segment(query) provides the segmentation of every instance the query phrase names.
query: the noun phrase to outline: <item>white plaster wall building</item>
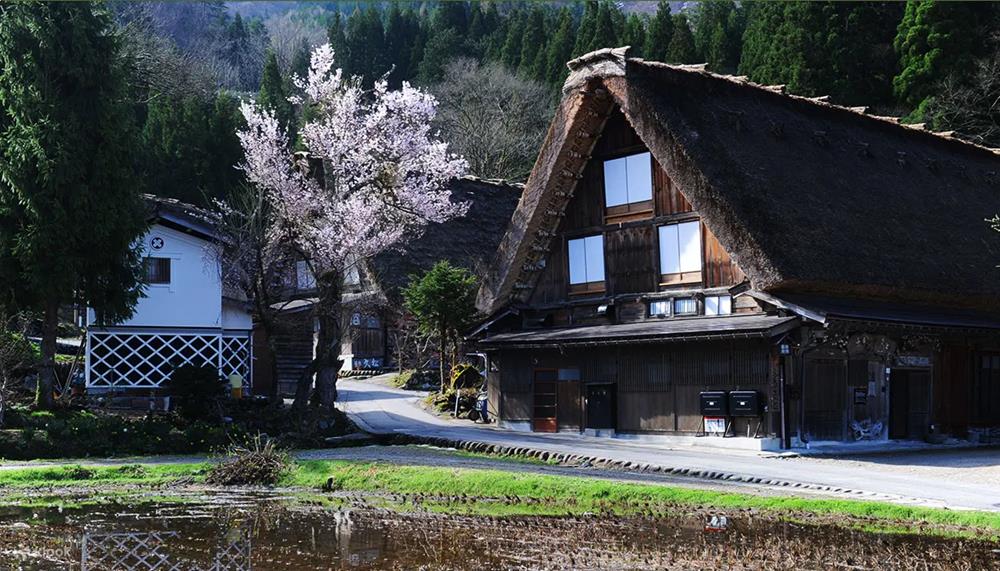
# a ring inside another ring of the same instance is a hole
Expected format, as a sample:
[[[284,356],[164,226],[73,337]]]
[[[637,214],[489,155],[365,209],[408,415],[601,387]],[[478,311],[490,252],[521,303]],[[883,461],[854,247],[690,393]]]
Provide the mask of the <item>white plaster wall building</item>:
[[[115,389],[157,389],[165,383],[173,369],[184,364],[215,365],[223,375],[238,373],[248,382],[252,377],[252,318],[246,303],[226,290],[223,284],[220,258],[216,254],[220,239],[215,230],[213,217],[207,211],[170,199],[147,197],[150,205],[150,228],[142,240],[147,285],[132,317],[125,322],[113,324],[97,324],[94,312],[88,310],[86,348],[86,382],[88,390]]]

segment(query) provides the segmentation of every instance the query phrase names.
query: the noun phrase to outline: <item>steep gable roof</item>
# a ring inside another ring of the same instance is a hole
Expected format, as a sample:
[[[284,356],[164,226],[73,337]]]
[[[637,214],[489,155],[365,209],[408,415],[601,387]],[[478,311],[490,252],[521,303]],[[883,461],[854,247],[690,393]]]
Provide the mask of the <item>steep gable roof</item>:
[[[704,71],[703,66],[674,66],[626,57],[627,47],[591,53],[571,62],[563,98],[519,205],[478,298],[481,310],[493,312],[531,288],[555,230],[606,117],[617,104],[664,169],[747,275],[754,290],[814,292],[994,307],[1000,293],[1000,238],[984,220],[1000,210],[1000,157],[995,151],[817,100],[787,95],[776,89]]]

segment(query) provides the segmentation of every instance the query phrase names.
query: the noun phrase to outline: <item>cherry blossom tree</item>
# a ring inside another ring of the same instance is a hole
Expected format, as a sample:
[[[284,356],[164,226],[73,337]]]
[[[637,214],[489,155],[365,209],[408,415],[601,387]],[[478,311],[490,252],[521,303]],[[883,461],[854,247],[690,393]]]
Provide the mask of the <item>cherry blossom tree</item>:
[[[296,392],[296,406],[305,406],[313,374],[321,404],[331,407],[336,398],[336,375],[341,363],[339,356],[343,324],[341,301],[343,278],[350,266],[420,234],[428,222],[441,222],[466,213],[467,205],[451,203],[448,181],[465,173],[467,161],[450,152],[431,127],[438,106],[434,96],[404,83],[400,90],[389,90],[384,77],[366,91],[360,77],[345,77],[341,69],[334,69],[334,53],[328,44],[315,48],[306,78],[292,78],[304,95],[291,98],[308,119],[299,131],[304,153],[289,153],[289,140],[272,113],[246,101],[241,107],[247,126],[238,133],[246,156],[242,166],[250,182],[268,193],[274,214],[270,237],[295,249],[306,260],[316,278],[318,297],[316,314],[319,325],[315,358],[300,380]]]

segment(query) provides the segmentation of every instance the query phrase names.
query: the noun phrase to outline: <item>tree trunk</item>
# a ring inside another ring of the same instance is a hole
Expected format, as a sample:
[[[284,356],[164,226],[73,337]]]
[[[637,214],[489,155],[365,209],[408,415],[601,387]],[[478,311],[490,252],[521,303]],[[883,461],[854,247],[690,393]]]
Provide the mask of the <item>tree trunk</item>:
[[[338,272],[330,272],[317,280],[318,298],[315,308],[316,318],[319,325],[314,358],[299,380],[293,406],[298,409],[304,408],[308,402],[313,374],[315,374],[315,387],[321,406],[333,409],[337,396],[336,381],[342,362],[339,358],[342,338],[343,307],[342,302],[342,275]]]
[[[442,327],[439,331],[439,366],[440,374],[441,392],[443,393],[448,385],[446,385],[446,365],[447,343],[447,338],[446,329]]]
[[[38,370],[35,403],[36,407],[43,410],[51,409],[53,404],[53,397],[52,393],[55,382],[55,359],[57,344],[58,302],[46,302],[42,327],[41,360]]]

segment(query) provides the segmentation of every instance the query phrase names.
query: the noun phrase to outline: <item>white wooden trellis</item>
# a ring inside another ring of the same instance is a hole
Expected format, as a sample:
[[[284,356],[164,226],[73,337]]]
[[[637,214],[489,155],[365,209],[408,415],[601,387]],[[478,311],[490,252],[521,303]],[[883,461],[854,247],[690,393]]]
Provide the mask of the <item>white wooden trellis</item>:
[[[238,373],[249,382],[252,372],[252,345],[249,332],[200,332],[161,330],[155,331],[119,330],[93,330],[88,332],[86,358],[86,383],[88,388],[158,388],[167,380],[172,369],[185,364],[215,365],[223,375]]]

